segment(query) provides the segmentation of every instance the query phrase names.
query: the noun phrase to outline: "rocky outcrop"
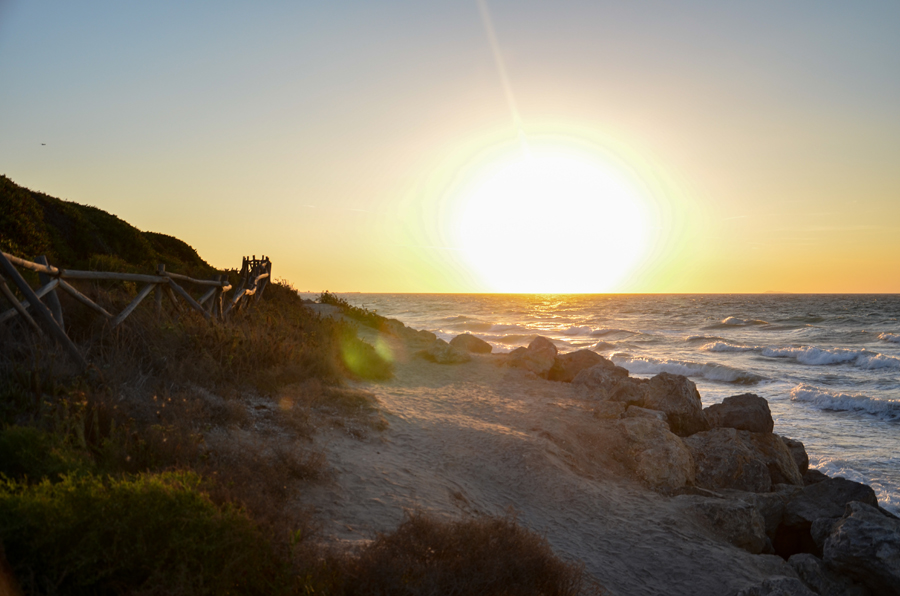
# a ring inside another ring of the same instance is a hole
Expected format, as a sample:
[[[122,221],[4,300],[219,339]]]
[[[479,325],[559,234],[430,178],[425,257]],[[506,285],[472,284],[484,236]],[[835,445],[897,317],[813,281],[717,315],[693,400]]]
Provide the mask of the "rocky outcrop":
[[[561,354],[557,357],[553,366],[549,372],[548,379],[553,381],[566,382],[572,382],[577,375],[582,371],[602,363],[608,363],[613,366],[615,366],[604,357],[589,349],[582,349],[572,352]]]
[[[835,524],[843,515],[848,503],[858,501],[877,508],[877,499],[873,490],[868,486],[838,477],[832,478],[807,486],[786,504],[783,519],[774,542],[776,552],[785,558],[803,552],[821,555],[823,544]]]
[[[466,352],[488,354],[492,352],[492,347],[488,342],[468,333],[455,336],[449,343],[449,345],[461,351]]]
[[[695,478],[695,468],[691,454],[679,437],[671,433],[666,423],[656,418],[638,417],[618,420],[613,422],[624,437],[626,448],[624,453],[616,454],[635,476],[651,488],[662,491],[672,491],[693,483]]]
[[[782,440],[788,448],[794,460],[797,465],[801,475],[805,475],[809,469],[809,458],[803,443],[798,440],[796,440],[781,436]]]
[[[643,396],[647,380],[630,377],[627,370],[614,364],[610,361],[605,360],[578,373],[572,381],[573,385],[581,386],[589,390],[594,398],[600,400],[612,400],[626,403],[637,404],[643,401]]]
[[[646,391],[641,402],[636,405],[646,408],[665,412],[672,432],[683,437],[689,436],[709,429],[709,425],[704,414],[701,399],[695,384],[684,376],[664,372],[652,377],[647,383]]]
[[[836,524],[824,544],[824,561],[832,568],[858,581],[867,587],[875,594],[889,596],[900,596],[900,520],[886,516],[876,508],[862,502],[852,502],[847,505],[846,513]]]
[[[609,361],[605,361],[582,371],[573,379],[572,383],[588,388],[596,399],[615,401],[665,413],[671,431],[680,436],[687,436],[708,429],[699,394],[694,383],[682,375],[661,373],[648,380],[629,377],[627,370]]]
[[[802,488],[798,486],[781,484],[774,486],[772,492],[759,493],[731,490],[720,491],[723,495],[752,504],[761,514],[764,520],[766,534],[770,540],[774,540],[778,529],[782,522],[786,505],[788,501],[800,492]]]
[[[750,432],[727,428],[718,428],[694,434],[684,440],[690,450],[697,467],[697,486],[712,489],[730,488],[752,492],[769,492],[773,485],[781,483],[802,485],[802,478],[787,448],[777,435]]]
[[[519,348],[509,353],[506,364],[510,367],[527,370],[540,377],[547,378],[548,374],[555,362],[558,351],[555,345],[548,339],[539,335],[525,349]]]
[[[680,495],[674,500],[682,510],[701,520],[711,531],[735,546],[756,554],[762,553],[768,543],[763,517],[755,506],[744,501],[705,497],[694,495]]]
[[[748,393],[724,398],[722,402],[703,409],[710,427],[720,427],[762,433],[771,433],[774,427],[774,422],[769,409],[767,400],[754,394]]]
[[[430,344],[439,338],[434,333],[424,330],[418,330],[408,327],[398,320],[394,319],[385,319],[381,325],[378,331],[392,335],[408,343],[425,345]]]
[[[814,592],[822,596],[870,596],[869,590],[853,581],[847,577],[836,573],[828,568],[822,560],[812,554],[801,553],[791,556],[788,562],[803,583]]]
[[[624,417],[629,418],[642,417],[656,419],[668,424],[668,420],[665,412],[658,411],[631,405],[626,408],[624,413]]]
[[[440,339],[436,339],[425,349],[417,353],[417,355],[427,360],[440,364],[462,364],[470,361],[471,357],[468,352],[463,352],[450,345],[445,341]]]
[[[736,596],[818,596],[815,592],[811,591],[801,580],[795,577],[781,576],[768,578],[759,584],[741,590]]]

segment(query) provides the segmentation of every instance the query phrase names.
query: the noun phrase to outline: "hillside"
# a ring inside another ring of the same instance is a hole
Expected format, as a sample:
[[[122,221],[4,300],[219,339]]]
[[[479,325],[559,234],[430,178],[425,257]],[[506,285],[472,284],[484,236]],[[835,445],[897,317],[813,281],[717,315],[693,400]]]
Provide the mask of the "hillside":
[[[113,215],[98,208],[60,199],[19,186],[5,176],[0,177],[0,250],[26,258],[45,254],[51,263],[65,268],[143,272],[155,270],[158,263],[164,263],[169,270],[198,277],[209,277],[218,271],[201,258],[193,247],[174,237],[154,232],[144,232]]]

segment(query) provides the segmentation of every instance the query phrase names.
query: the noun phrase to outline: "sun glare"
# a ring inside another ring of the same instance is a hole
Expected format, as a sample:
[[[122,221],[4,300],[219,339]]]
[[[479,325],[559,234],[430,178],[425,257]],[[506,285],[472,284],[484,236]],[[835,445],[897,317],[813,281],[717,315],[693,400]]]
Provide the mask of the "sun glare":
[[[647,251],[648,233],[644,200],[623,174],[591,155],[559,150],[531,151],[503,161],[477,179],[463,196],[456,228],[459,243],[469,264],[490,291],[533,293],[594,293],[614,291],[639,263]]]

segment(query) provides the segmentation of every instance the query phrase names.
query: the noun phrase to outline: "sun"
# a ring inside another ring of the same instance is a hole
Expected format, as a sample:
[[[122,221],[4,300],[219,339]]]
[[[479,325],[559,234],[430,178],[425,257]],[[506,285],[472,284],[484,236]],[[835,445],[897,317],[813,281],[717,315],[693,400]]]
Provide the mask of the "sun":
[[[645,200],[624,173],[590,153],[555,148],[531,149],[502,159],[475,179],[462,194],[455,227],[456,243],[461,249],[467,263],[490,291],[517,293],[595,293],[615,291],[647,253],[648,229]]]

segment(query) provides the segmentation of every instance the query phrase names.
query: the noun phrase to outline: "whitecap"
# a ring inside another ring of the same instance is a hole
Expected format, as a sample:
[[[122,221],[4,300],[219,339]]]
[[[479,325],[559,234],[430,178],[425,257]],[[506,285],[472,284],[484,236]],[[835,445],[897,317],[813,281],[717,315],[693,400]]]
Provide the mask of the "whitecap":
[[[761,352],[763,356],[774,358],[790,358],[801,364],[814,366],[844,364],[851,364],[860,368],[869,369],[881,369],[885,368],[900,369],[900,358],[885,355],[865,350],[855,350],[843,348],[837,348],[823,349],[810,346],[800,347],[766,348]]]
[[[762,350],[764,348],[757,346],[747,346],[734,344],[723,341],[718,341],[703,345],[700,349],[704,351],[713,352],[722,352],[726,353],[735,352],[753,352]]]
[[[900,400],[885,400],[868,397],[864,395],[830,391],[806,384],[801,384],[794,387],[790,393],[792,401],[808,403],[819,409],[829,411],[850,411],[865,412],[887,420],[894,420],[900,417]]]
[[[768,324],[766,321],[755,319],[751,319],[747,320],[732,316],[730,316],[722,320],[720,324],[724,325],[733,326],[765,325]]]
[[[890,333],[885,332],[878,335],[878,339],[889,342],[894,343],[900,343],[900,334]]]
[[[738,384],[755,384],[764,379],[764,377],[748,371],[715,363],[698,363],[687,361],[672,360],[651,358],[633,358],[626,354],[614,354],[609,357],[617,364],[627,369],[630,373],[655,375],[664,372],[692,377],[701,377],[708,380]]]

